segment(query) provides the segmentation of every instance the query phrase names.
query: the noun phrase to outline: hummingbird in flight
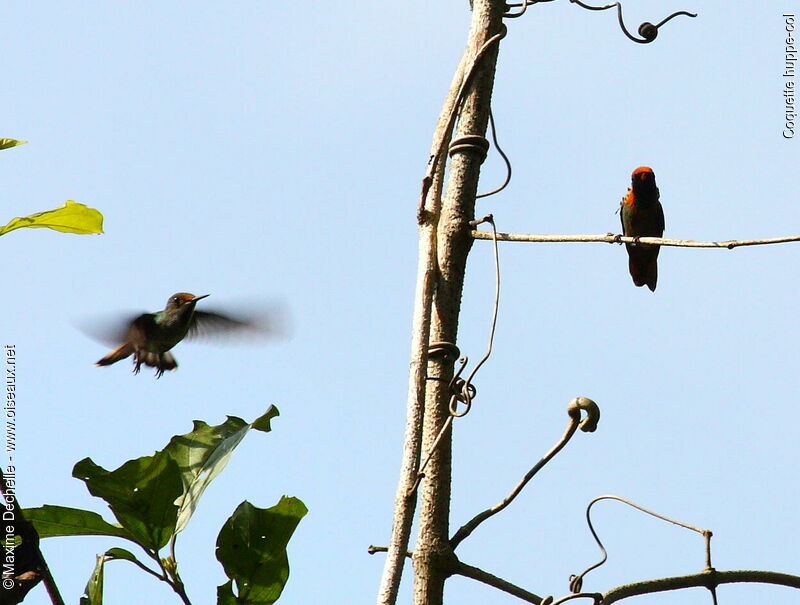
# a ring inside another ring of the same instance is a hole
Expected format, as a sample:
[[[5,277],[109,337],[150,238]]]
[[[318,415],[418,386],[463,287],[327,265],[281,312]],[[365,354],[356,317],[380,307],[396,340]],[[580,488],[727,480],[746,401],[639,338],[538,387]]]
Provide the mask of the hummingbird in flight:
[[[659,200],[659,193],[653,170],[649,167],[643,166],[635,169],[632,174],[632,183],[621,203],[620,216],[624,235],[637,238],[649,236],[662,238],[665,226],[663,210]],[[646,245],[637,243],[625,243],[629,259],[629,271],[636,287],[647,285],[651,291],[655,291],[657,282],[657,262],[660,246]]]
[[[144,313],[128,321],[115,337],[116,342],[123,341],[118,347],[96,362],[95,366],[107,366],[133,355],[134,373],[138,374],[142,364],[156,368],[156,378],[160,378],[165,371],[177,369],[178,364],[170,350],[186,338],[190,339],[200,336],[238,331],[259,330],[258,324],[251,320],[232,317],[218,312],[196,309],[197,302],[209,296],[209,294],[198,296],[190,293],[181,292],[173,295],[168,299],[164,310],[152,313]]]

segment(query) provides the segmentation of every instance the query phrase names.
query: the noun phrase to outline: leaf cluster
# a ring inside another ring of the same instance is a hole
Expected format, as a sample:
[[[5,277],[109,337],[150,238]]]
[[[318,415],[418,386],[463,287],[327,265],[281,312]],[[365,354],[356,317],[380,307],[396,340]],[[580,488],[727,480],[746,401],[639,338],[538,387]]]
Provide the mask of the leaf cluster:
[[[25,518],[32,523],[41,538],[78,535],[112,536],[136,543],[156,566],[147,565],[131,551],[116,546],[99,555],[80,605],[102,605],[105,562],[117,560],[127,561],[170,585],[185,603],[190,603],[175,559],[175,545],[178,534],[187,526],[207,486],[226,466],[234,450],[251,429],[263,432],[271,431],[270,421],[279,414],[277,408],[271,407],[251,424],[231,415],[223,424],[211,426],[202,421],[195,421],[192,432],[172,437],[166,447],[152,455],[129,460],[113,471],[106,470],[87,457],[74,465],[73,476],[84,481],[91,494],[105,501],[117,522],[112,524],[94,511],[51,505],[23,510]],[[289,576],[289,568],[286,550],[288,542],[307,509],[299,499],[284,496],[274,507],[259,508],[246,501],[242,502],[224,524],[217,537],[216,556],[229,579],[217,589],[219,605],[269,605],[277,600]],[[165,555],[161,552],[166,546],[169,552]]]

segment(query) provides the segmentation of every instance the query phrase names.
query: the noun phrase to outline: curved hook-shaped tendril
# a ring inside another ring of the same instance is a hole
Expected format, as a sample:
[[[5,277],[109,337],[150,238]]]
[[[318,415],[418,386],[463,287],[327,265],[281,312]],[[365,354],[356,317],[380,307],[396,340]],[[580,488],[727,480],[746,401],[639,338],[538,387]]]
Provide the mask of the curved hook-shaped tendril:
[[[523,2],[511,3],[506,3],[506,11],[503,17],[506,18],[514,18],[521,17],[526,11],[528,6],[541,3],[548,2],[552,2],[556,0],[523,0]],[[512,13],[508,10],[512,8],[520,8],[520,11],[516,13]]]
[[[574,3],[588,10],[599,11],[610,9],[616,7],[618,15],[618,20],[620,27],[625,35],[631,40],[637,43],[644,44],[649,43],[656,39],[659,28],[670,20],[677,16],[683,15],[694,18],[698,14],[685,11],[678,11],[670,15],[655,25],[649,22],[645,22],[640,25],[637,31],[642,38],[638,38],[631,34],[625,26],[622,11],[622,6],[620,2],[614,2],[610,4],[602,6],[595,6],[589,5],[579,0],[568,0],[572,3]]]
[[[567,411],[570,421],[564,433],[557,443],[529,470],[523,478],[501,502],[479,513],[457,530],[450,540],[450,545],[454,549],[481,524],[507,507],[517,497],[532,478],[551,460],[559,453],[572,437],[578,428],[584,432],[592,432],[596,430],[600,415],[600,410],[595,402],[585,397],[577,397],[568,402]],[[585,418],[581,419],[583,410],[586,414]]]
[[[489,214],[481,219],[475,221],[471,221],[470,226],[473,228],[482,223],[487,222],[491,225],[494,243],[493,251],[494,255],[494,270],[495,292],[491,322],[487,349],[484,355],[475,366],[462,386],[462,394],[468,406],[470,400],[474,393],[470,393],[470,386],[473,390],[472,381],[479,370],[492,354],[493,348],[493,344],[496,328],[498,316],[500,295],[500,271],[499,250],[497,240],[497,232],[493,214]]]
[[[460,366],[449,383],[449,388],[452,394],[449,403],[449,410],[450,414],[441,427],[427,456],[417,472],[417,478],[414,484],[407,493],[410,497],[420,485],[426,467],[444,435],[451,425],[454,418],[466,415],[471,409],[472,399],[476,396],[477,391],[472,382],[478,370],[488,359],[492,353],[499,308],[500,286],[499,250],[497,242],[497,232],[493,217],[491,213],[483,218],[469,223],[473,228],[484,222],[490,222],[494,238],[495,282],[495,295],[487,351],[471,372],[466,380],[460,377],[469,359],[466,355],[459,360]],[[451,355],[459,350],[455,345],[448,343],[432,343],[429,348],[431,353]],[[466,407],[460,411],[456,408],[459,401]],[[430,380],[442,380],[439,378],[429,377]]]
[[[460,367],[449,382],[448,387],[452,394],[449,404],[450,414],[440,429],[436,437],[428,455],[418,470],[416,480],[407,494],[411,496],[419,486],[424,475],[424,471],[431,459],[442,438],[452,423],[454,417],[466,416],[471,407],[471,398],[475,396],[477,390],[471,385],[459,377],[468,363],[468,356],[459,358]],[[434,354],[452,355],[454,353],[458,354],[459,350],[457,346],[450,343],[435,342],[429,346],[429,355]],[[456,409],[456,401],[461,401],[466,404],[466,408],[460,412]],[[444,381],[439,377],[429,377],[429,380]]]
[[[520,17],[524,15],[530,3],[526,0],[521,3],[517,4],[506,4],[506,11],[503,16],[505,18],[516,18]],[[515,13],[510,12],[510,9],[514,7],[520,7],[521,10],[519,12]]]
[[[477,395],[477,389],[471,383],[469,379],[465,380],[460,377],[468,362],[468,356],[464,356],[459,361],[460,367],[454,375],[449,384],[452,395],[449,404],[449,410],[451,417],[461,417],[466,415],[471,409],[472,399]],[[461,402],[466,406],[461,412],[457,408],[457,402]],[[471,374],[470,379],[472,378],[473,374]]]
[[[580,574],[570,576],[570,581],[569,588],[574,593],[580,593],[585,575],[604,564],[608,557],[607,551],[598,536],[593,526],[591,519],[591,509],[594,504],[602,500],[613,500],[621,502],[638,510],[657,518],[690,530],[694,531],[703,535],[705,539],[706,557],[706,569],[712,569],[711,563],[710,544],[710,540],[712,535],[711,531],[690,525],[660,514],[635,503],[632,501],[622,497],[614,495],[604,495],[595,498],[587,505],[586,514],[587,523],[592,534],[601,551],[602,555],[601,560],[589,567]]]
[[[499,144],[495,122],[491,108],[489,109],[489,117],[492,136],[494,146],[506,165],[506,177],[503,183],[498,187],[490,191],[476,195],[476,199],[484,198],[498,193],[504,189],[509,183],[512,177],[512,166],[510,160]]]

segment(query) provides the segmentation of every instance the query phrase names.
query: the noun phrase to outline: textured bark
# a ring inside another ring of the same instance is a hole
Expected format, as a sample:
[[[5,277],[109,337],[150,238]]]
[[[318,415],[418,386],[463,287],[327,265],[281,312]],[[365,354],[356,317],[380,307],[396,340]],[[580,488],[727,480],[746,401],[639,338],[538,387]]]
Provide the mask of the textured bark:
[[[427,355],[429,342],[434,281],[437,272],[436,229],[438,223],[445,165],[442,161],[432,174],[432,182],[423,199],[424,209],[419,230],[418,268],[412,328],[412,341],[408,391],[407,414],[400,478],[396,494],[392,530],[377,600],[377,605],[395,605],[407,553],[416,504],[416,491],[411,492],[416,482],[422,446],[422,429],[427,377]],[[463,58],[455,74],[434,134],[431,155],[436,154],[441,146],[449,143],[452,126],[449,116],[455,108],[463,74]]]
[[[455,343],[466,259],[472,244],[469,222],[474,216],[474,206],[482,154],[466,149],[455,154],[450,170],[447,198],[441,202],[446,155],[462,83],[477,53],[491,36],[501,32],[504,3],[497,0],[479,0],[474,8],[468,45],[454,78],[435,131],[429,168],[424,181],[418,216],[420,223],[417,285],[415,298],[406,428],[400,478],[396,495],[393,525],[377,600],[378,605],[395,605],[409,541],[418,492],[423,493],[420,532],[414,559],[415,570],[419,577],[415,582],[415,602],[426,605],[441,602],[444,579],[454,571],[452,550],[448,544],[450,484],[450,434],[439,444],[426,470],[426,480],[420,490],[413,490],[421,460],[429,452],[441,426],[447,419],[450,394],[445,383],[429,381],[428,376],[440,376],[448,382],[453,372],[452,359],[428,359],[429,343],[440,341]],[[458,134],[486,135],[497,48],[495,44],[484,52],[461,105]]]
[[[456,343],[466,261],[473,241],[469,222],[474,219],[475,202],[483,154],[467,149],[454,154],[450,167],[448,186],[442,205],[437,232],[438,272],[436,276],[430,331],[430,342]],[[422,483],[418,539],[414,551],[414,604],[419,605],[440,605],[443,600],[444,581],[454,570],[454,557],[449,542],[449,526],[451,482],[451,431],[449,430],[433,452]],[[486,136],[497,53],[496,43],[483,56],[463,102],[455,137],[470,135]],[[428,359],[428,375],[441,379],[427,382],[422,443],[423,456],[427,456],[449,413],[450,392],[448,383],[453,374],[452,359],[436,356]],[[501,31],[504,3],[497,0],[475,0],[470,34],[466,54],[473,58],[489,38]]]

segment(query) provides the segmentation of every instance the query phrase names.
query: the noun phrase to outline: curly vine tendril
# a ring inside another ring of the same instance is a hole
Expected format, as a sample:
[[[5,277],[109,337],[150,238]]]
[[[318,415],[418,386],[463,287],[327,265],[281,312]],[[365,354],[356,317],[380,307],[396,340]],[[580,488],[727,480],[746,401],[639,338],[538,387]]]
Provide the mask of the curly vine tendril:
[[[677,11],[668,16],[658,23],[644,22],[639,26],[637,32],[640,37],[637,37],[630,33],[625,25],[623,17],[622,6],[621,2],[615,2],[602,6],[592,6],[580,0],[569,0],[570,2],[578,5],[587,10],[600,11],[616,8],[620,27],[625,35],[634,42],[642,44],[649,43],[656,39],[660,27],[672,19],[678,16],[697,17],[697,14],[686,11]],[[540,3],[554,1],[552,0],[526,0],[520,3],[508,3],[508,8],[522,7],[520,11],[515,13],[507,12],[505,16],[508,18],[516,18],[522,16],[528,6]]]

